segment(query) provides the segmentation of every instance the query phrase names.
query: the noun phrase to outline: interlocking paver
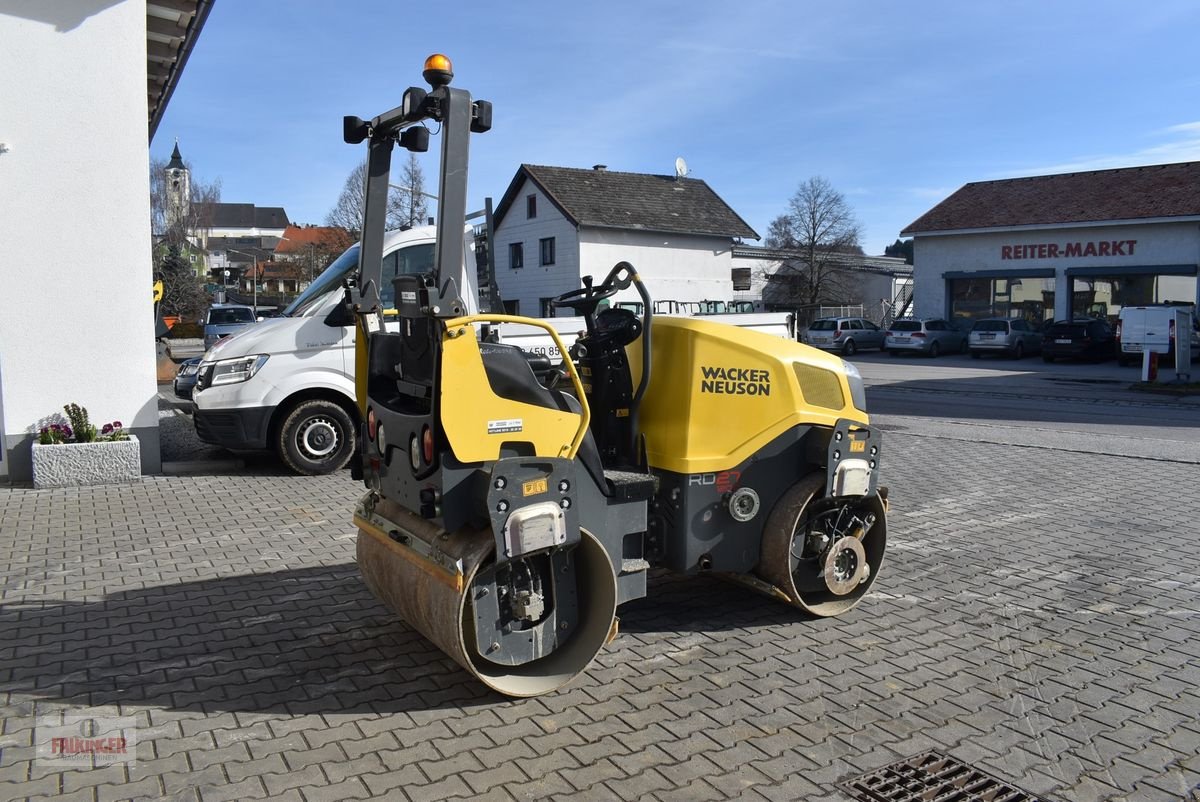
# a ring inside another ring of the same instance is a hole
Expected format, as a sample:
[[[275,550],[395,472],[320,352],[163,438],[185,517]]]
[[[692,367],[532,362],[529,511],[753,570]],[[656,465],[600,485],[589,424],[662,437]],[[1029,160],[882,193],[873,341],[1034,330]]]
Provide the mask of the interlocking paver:
[[[150,479],[105,491],[0,489],[0,641],[12,645],[0,659],[0,797],[36,796],[48,790],[100,800],[127,797],[336,799],[372,796],[397,799],[842,799],[835,782],[925,749],[941,749],[1057,801],[1180,799],[1200,782],[1197,684],[1200,680],[1200,629],[1194,601],[1200,582],[1200,527],[1192,517],[1132,505],[1163,487],[1181,488],[1189,509],[1200,509],[1200,494],[1186,465],[987,444],[889,435],[889,465],[939,465],[936,482],[918,482],[893,469],[889,558],[875,588],[858,609],[838,619],[805,620],[795,612],[714,578],[652,575],[650,598],[622,607],[621,635],[568,690],[542,699],[508,701],[491,694],[374,601],[357,576],[348,511],[359,488],[345,477],[234,476]],[[137,716],[140,743],[137,762],[127,768],[61,769],[39,765],[31,754],[33,714],[82,707]],[[1060,479],[1071,474],[1093,477],[1086,505]],[[1009,487],[999,499],[987,486]]]

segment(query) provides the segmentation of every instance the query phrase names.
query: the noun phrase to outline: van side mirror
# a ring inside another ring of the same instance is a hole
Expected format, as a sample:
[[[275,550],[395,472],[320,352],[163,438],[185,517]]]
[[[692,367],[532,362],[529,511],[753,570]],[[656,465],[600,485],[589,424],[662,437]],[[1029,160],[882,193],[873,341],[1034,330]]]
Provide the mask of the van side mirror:
[[[355,324],[355,317],[349,291],[347,290],[342,302],[333,307],[327,315],[324,320],[325,325],[333,327],[340,327],[351,326]]]

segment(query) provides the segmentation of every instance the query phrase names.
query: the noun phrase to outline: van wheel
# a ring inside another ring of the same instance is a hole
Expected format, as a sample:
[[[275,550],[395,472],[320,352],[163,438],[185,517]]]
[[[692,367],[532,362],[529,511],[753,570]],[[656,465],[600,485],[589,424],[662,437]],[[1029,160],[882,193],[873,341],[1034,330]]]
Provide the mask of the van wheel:
[[[276,445],[277,452],[284,463],[297,474],[308,475],[327,474],[344,467],[355,450],[356,440],[355,426],[349,414],[339,404],[322,400],[311,400],[297,404],[287,415],[279,429]]]
[[[842,354],[847,357],[852,356],[857,352],[857,348],[855,343],[851,338],[845,342],[842,348]]]

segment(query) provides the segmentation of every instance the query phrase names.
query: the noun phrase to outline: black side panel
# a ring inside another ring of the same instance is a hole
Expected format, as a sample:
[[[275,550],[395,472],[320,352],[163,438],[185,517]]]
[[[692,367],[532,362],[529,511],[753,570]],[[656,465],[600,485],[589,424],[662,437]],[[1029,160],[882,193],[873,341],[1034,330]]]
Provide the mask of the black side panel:
[[[748,573],[759,561],[763,528],[771,510],[789,487],[802,477],[814,471],[825,472],[819,458],[814,462],[812,454],[824,454],[831,435],[829,430],[799,425],[770,443],[749,460],[726,471],[697,474],[681,474],[665,471],[654,471],[660,481],[659,492],[652,503],[648,556],[652,564],[680,572],[708,571]],[[730,515],[727,502],[733,491],[745,487],[753,489],[759,498],[759,510],[749,521],[739,522]]]

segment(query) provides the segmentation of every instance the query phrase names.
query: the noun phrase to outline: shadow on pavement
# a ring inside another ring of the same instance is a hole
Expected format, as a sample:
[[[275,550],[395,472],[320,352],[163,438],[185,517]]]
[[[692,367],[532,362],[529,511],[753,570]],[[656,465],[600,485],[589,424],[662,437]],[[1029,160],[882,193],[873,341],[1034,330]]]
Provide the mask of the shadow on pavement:
[[[898,415],[957,420],[981,420],[1035,423],[1085,423],[1110,422],[1125,426],[1195,426],[1200,424],[1200,405],[1197,400],[1130,390],[1129,386],[1138,378],[1132,375],[1128,382],[1099,377],[1048,375],[1023,376],[1016,379],[1010,375],[953,378],[918,378],[906,381],[873,384],[867,387],[868,408],[873,415]]]
[[[505,702],[379,604],[365,587],[352,563],[132,589],[109,595],[97,602],[28,602],[0,605],[0,641],[7,647],[0,659],[0,689],[14,705],[26,697],[59,701],[78,706],[135,705],[199,711],[310,713],[394,712],[463,707]],[[673,636],[705,631],[736,629],[804,620],[802,612],[715,578],[690,578],[653,574],[649,597],[619,609],[624,638],[669,643]],[[644,633],[666,633],[667,638],[638,638]],[[621,639],[605,648],[620,649]]]

